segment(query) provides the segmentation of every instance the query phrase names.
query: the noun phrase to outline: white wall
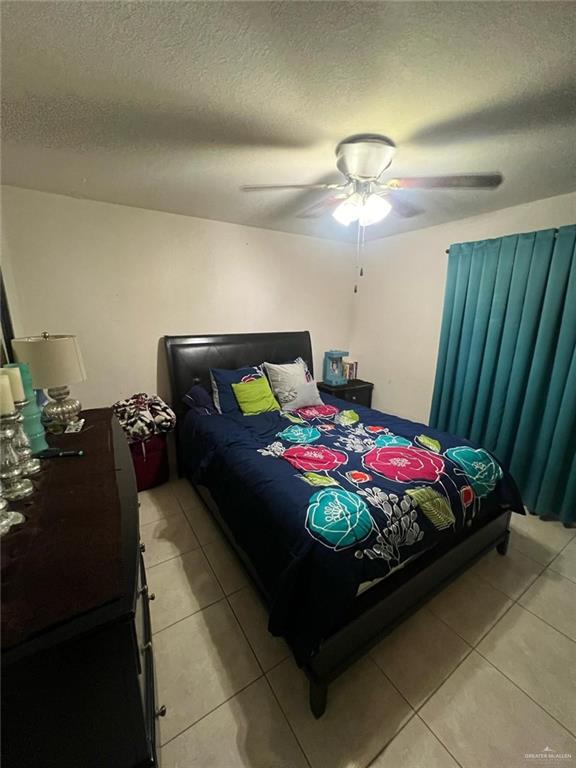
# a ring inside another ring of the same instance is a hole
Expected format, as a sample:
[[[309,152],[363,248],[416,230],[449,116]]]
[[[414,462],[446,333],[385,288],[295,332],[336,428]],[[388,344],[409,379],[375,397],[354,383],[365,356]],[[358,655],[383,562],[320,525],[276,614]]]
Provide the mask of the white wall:
[[[321,360],[324,350],[348,345],[351,326],[353,271],[350,246],[324,240],[187,217],[3,186],[3,234],[2,263],[16,335],[37,334],[45,329],[52,333],[75,333],[79,336],[89,380],[71,388],[86,407],[102,406],[138,391],[166,393],[164,375],[158,380],[158,343],[163,334],[311,330],[317,375],[321,377]]]
[[[360,366],[360,376],[375,383],[374,405],[379,409],[417,420],[428,420],[434,380],[447,265],[445,250],[451,243],[488,238],[576,222],[576,193],[565,195],[367,243],[363,260],[365,273],[356,296],[352,295],[354,254],[351,246],[318,239],[8,187],[3,187],[2,263],[16,335],[71,332],[79,335],[89,379],[72,389],[86,407],[105,405],[139,390],[167,394],[165,378],[158,379],[158,341],[164,334],[268,331],[309,329],[312,335],[317,378],[321,377],[322,352],[330,348],[348,348]]]
[[[428,421],[433,389],[446,277],[447,259],[445,252],[451,243],[478,240],[576,223],[576,192],[465,219],[384,239],[367,244],[363,259],[365,276],[360,282],[359,293],[355,296],[351,348],[352,355],[358,360],[360,377],[375,382],[374,405],[379,409],[418,421]]]

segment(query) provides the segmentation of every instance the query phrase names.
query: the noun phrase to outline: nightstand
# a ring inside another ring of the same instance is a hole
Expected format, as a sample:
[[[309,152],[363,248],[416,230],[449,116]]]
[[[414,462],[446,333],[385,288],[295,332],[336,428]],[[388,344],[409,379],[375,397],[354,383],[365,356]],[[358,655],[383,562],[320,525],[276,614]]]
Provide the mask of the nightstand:
[[[367,407],[371,407],[373,383],[357,379],[353,379],[342,385],[332,385],[322,382],[317,383],[318,391],[326,393],[346,401]]]

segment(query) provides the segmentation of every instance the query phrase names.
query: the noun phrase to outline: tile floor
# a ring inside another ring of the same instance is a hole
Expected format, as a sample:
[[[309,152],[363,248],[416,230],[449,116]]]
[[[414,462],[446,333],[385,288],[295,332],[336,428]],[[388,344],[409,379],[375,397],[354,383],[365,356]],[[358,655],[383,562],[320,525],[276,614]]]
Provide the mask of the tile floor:
[[[399,627],[330,687],[327,713],[317,722],[308,711],[306,679],[295,665],[284,642],[267,633],[265,610],[234,554],[187,481],[180,480],[140,494],[141,538],[146,544],[145,558],[150,588],[157,596],[151,604],[156,666],[158,703],[167,705],[168,715],[159,721],[160,768],[414,768],[569,768],[576,765],[576,531],[534,518],[515,517],[508,557],[491,553]]]

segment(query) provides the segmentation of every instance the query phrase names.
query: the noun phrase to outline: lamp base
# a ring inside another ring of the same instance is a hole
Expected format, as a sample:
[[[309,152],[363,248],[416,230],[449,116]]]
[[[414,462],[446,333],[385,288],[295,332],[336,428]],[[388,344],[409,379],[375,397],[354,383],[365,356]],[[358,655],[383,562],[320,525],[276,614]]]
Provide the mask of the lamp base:
[[[42,423],[49,432],[53,428],[60,431],[68,425],[77,421],[81,410],[81,404],[79,400],[69,397],[70,391],[67,386],[48,388],[48,394],[53,400],[45,404],[42,413]]]

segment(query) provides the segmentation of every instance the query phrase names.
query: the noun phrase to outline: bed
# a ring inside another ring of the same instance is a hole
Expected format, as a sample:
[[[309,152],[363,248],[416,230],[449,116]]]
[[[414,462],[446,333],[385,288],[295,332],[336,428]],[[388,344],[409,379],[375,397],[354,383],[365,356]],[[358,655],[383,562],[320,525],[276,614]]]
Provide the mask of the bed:
[[[289,414],[279,412],[248,416],[237,414],[206,416],[187,411],[182,398],[194,383],[210,389],[210,368],[235,369],[267,362],[282,364],[301,357],[313,372],[310,334],[306,332],[164,337],[172,392],[172,405],[178,416],[176,440],[179,472],[193,483],[259,588],[270,613],[269,631],[285,638],[310,682],[310,707],[317,718],[326,710],[328,683],[420,605],[492,547],[505,556],[512,510],[523,514],[522,502],[513,480],[487,452],[465,440],[386,414],[323,395],[323,405]]]

